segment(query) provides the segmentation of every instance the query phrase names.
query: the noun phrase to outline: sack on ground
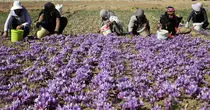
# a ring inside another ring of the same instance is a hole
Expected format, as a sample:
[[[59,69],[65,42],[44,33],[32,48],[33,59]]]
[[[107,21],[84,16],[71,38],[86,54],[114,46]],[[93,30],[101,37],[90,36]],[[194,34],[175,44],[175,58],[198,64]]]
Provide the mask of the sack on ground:
[[[182,27],[180,28],[179,29],[179,34],[186,34],[191,32],[191,29],[190,28]]]

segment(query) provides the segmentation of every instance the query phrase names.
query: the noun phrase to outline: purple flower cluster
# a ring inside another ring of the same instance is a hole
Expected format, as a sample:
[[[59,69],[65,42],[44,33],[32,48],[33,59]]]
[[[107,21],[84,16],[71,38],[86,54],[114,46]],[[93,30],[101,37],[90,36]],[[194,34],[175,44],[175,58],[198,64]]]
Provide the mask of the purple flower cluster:
[[[0,108],[8,110],[13,109],[25,109],[30,110],[34,109],[41,110],[47,109],[52,110],[70,110],[95,109],[100,110],[129,109],[134,110],[138,109],[165,110],[173,109],[174,106],[178,106],[180,109],[185,107],[184,99],[196,101],[199,109],[207,110],[210,97],[210,90],[209,86],[210,76],[210,41],[202,38],[193,38],[189,35],[181,35],[177,36],[173,39],[167,40],[158,40],[154,34],[147,38],[139,36],[131,38],[112,35],[104,36],[100,34],[87,34],[89,35],[67,36],[62,35],[52,36],[48,36],[39,41],[27,41],[28,50],[21,50],[20,48],[8,47],[2,44],[0,46]]]

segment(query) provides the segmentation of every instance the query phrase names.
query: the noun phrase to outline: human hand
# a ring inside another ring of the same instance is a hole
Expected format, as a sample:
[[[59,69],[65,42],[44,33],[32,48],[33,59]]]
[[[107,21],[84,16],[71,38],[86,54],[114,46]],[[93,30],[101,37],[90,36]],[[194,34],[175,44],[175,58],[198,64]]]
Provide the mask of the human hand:
[[[21,29],[25,26],[22,25],[19,25],[15,28],[17,29]]]
[[[179,34],[180,32],[179,28],[178,30],[177,28],[176,34]]]
[[[168,34],[168,38],[174,38],[174,35],[173,37],[172,32]]]
[[[189,22],[186,22],[185,27],[188,28],[189,26]]]
[[[7,32],[4,32],[2,35],[2,37],[7,37]]]
[[[176,34],[179,34],[180,32],[179,28],[177,27],[175,27]]]

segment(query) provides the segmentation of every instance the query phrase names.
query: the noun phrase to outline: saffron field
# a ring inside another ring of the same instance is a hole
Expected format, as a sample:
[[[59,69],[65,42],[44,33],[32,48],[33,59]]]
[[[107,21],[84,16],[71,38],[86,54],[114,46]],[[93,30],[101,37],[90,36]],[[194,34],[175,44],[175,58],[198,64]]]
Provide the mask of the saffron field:
[[[34,27],[29,38],[25,38],[22,42],[11,43],[9,38],[4,39],[0,39],[0,109],[5,110],[96,110],[182,110],[210,110],[210,30],[206,30],[192,34],[181,34],[172,39],[166,40],[157,40],[155,27],[163,10],[148,9],[145,13],[150,21],[152,29],[152,35],[147,37],[125,35],[127,36],[119,36],[112,34],[105,36],[97,32],[99,27],[99,11],[93,10],[86,11],[82,10],[74,12],[65,13],[69,21],[63,35],[57,35],[47,36],[39,40],[32,39],[36,30]],[[115,11],[122,21],[125,33],[128,20],[134,9],[125,11],[115,10]],[[178,13],[186,20],[189,10],[178,10]],[[38,15],[38,11],[32,9],[31,14],[34,21]],[[1,22],[7,18],[4,12],[1,17],[4,19]]]

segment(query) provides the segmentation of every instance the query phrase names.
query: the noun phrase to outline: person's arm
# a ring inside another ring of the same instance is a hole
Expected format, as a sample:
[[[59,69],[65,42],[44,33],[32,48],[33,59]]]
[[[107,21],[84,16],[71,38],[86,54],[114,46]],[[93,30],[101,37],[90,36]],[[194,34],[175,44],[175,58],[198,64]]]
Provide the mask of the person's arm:
[[[111,30],[112,32],[116,32],[118,36],[119,35],[122,35],[123,33],[123,29],[120,24],[119,24],[114,21],[111,23],[111,28],[112,26]]]
[[[135,16],[132,16],[129,22],[128,27],[128,31],[129,33],[133,31],[134,23],[136,19]]]
[[[191,22],[190,21],[193,15],[194,11],[192,11],[188,17],[187,20],[187,22]]]
[[[44,18],[44,13],[42,13],[39,18],[38,21],[38,22],[42,22]]]
[[[10,21],[12,20],[10,20],[12,16],[12,12],[11,10],[4,25],[4,32],[2,36],[2,37],[6,37],[7,35],[7,33],[9,26],[10,23],[11,25]]]
[[[168,21],[165,16],[166,15],[161,15],[160,19],[161,29],[167,29],[167,21]]]
[[[31,25],[32,21],[30,16],[27,10],[24,8],[24,14],[26,21],[25,19],[26,22],[22,24],[24,27],[29,27]]]
[[[208,22],[208,17],[205,9],[202,9],[202,13],[204,17],[204,22],[203,20],[204,23]]]
[[[187,27],[189,27],[189,23],[193,15],[194,11],[192,11],[189,16],[188,15],[187,21],[185,25],[185,27],[189,28]]]
[[[36,27],[39,28],[39,27],[41,24],[41,23],[44,19],[44,13],[41,12],[39,15],[39,17],[36,23]]]
[[[60,24],[60,18],[56,18],[56,26],[54,32],[57,33],[59,32]]]
[[[104,24],[102,17],[99,22],[100,22],[100,25],[101,27],[105,25]]]

